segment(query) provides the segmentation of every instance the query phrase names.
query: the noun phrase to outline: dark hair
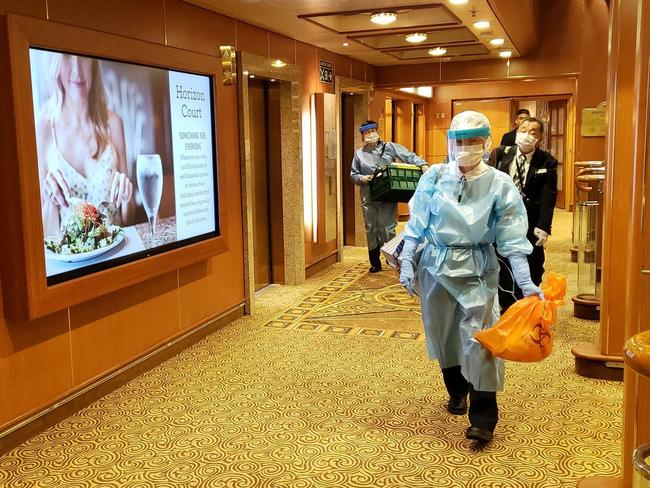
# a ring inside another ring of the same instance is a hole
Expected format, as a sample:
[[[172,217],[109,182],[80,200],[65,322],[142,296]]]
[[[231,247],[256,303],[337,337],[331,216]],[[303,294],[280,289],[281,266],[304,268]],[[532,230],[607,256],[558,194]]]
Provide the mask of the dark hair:
[[[529,110],[524,108],[525,109],[519,109],[516,113],[516,117],[521,116],[519,115],[526,114],[529,118],[530,116],[530,112]]]
[[[533,122],[538,124],[539,125],[541,134],[543,134],[545,129],[544,124],[541,120],[535,117],[528,117],[521,123],[526,122]]]

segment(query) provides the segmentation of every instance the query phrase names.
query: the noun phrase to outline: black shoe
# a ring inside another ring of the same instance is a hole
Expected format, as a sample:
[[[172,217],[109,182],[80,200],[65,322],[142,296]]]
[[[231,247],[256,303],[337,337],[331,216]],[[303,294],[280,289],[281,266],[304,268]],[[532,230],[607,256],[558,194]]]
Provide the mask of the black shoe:
[[[376,273],[382,271],[382,269],[381,265],[377,266],[372,266],[369,268],[369,272],[372,273]]]
[[[482,428],[478,427],[470,426],[466,432],[466,438],[477,441],[481,443],[486,443],[490,442],[493,438],[493,432],[487,429]]]
[[[467,401],[465,397],[459,397],[457,398],[451,397],[447,404],[447,408],[448,412],[454,415],[463,415],[467,413]]]

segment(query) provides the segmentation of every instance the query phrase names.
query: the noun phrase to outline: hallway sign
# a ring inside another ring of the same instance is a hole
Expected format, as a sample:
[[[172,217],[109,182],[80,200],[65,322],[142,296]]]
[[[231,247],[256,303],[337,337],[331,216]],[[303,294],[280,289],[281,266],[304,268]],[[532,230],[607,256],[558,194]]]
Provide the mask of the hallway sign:
[[[320,60],[320,82],[325,83],[332,84],[334,76],[333,64],[324,60]]]

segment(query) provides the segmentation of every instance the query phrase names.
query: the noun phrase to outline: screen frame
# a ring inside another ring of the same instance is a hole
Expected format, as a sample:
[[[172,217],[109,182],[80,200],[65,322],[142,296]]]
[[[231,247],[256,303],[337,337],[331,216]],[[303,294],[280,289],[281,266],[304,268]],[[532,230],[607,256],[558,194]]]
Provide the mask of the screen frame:
[[[5,182],[17,182],[4,185],[0,197],[8,240],[1,246],[4,313],[9,318],[34,319],[206,259],[229,250],[224,205],[224,164],[218,164],[225,156],[219,137],[220,127],[225,123],[217,108],[222,78],[219,59],[207,55],[96,31],[19,15],[7,14],[1,33],[6,49],[3,54],[0,78],[0,109],[7,117],[0,130],[0,141],[4,154],[0,155]],[[29,48],[51,50],[164,69],[209,76],[212,81],[213,143],[213,160],[216,164],[215,213],[218,236],[155,254],[49,286],[46,277],[36,142],[36,130],[32,96]]]

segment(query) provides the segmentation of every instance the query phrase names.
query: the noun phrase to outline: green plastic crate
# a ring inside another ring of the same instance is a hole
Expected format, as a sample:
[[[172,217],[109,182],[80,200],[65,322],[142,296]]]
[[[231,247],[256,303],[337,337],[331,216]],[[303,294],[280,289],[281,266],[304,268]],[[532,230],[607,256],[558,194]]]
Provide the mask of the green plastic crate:
[[[421,169],[415,166],[409,167],[404,167],[404,165],[389,165],[375,175],[370,184],[370,191],[371,199],[376,201],[397,202],[408,202],[414,193],[422,173]]]

